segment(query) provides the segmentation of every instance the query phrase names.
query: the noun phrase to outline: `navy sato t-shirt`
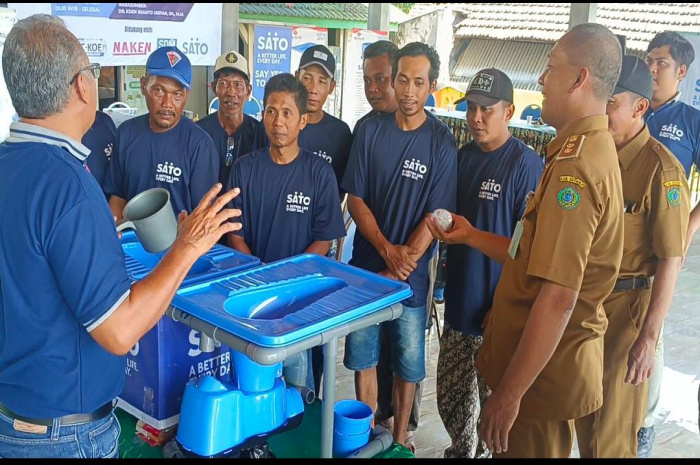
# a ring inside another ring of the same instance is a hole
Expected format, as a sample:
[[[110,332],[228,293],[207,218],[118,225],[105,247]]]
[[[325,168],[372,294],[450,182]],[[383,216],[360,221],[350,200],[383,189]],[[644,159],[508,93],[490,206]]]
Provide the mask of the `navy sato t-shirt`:
[[[458,156],[457,205],[456,214],[464,216],[475,228],[502,236],[511,237],[517,223],[523,214],[528,193],[535,191],[543,170],[543,161],[534,151],[512,136],[504,145],[492,152],[482,152],[473,141],[460,148]],[[496,286],[501,275],[502,265],[475,249],[461,245],[448,245],[446,269],[445,304],[445,319],[454,329],[466,334],[478,336],[482,335],[481,325],[486,314],[491,307]]]
[[[324,160],[332,166],[337,182],[339,189],[344,175],[353,141],[351,132],[347,124],[335,117],[324,112],[323,118],[319,123],[313,124],[309,124],[300,132],[298,143],[300,147],[310,151]]]
[[[104,182],[108,169],[116,139],[116,133],[117,129],[111,117],[103,112],[97,111],[94,123],[84,136],[81,142],[91,151],[90,155],[87,160],[87,165],[90,171],[104,190]]]
[[[154,133],[150,127],[147,114],[126,121],[118,128],[116,145],[104,187],[106,193],[120,197],[128,201],[138,194],[148,189],[160,187],[170,191],[172,208],[176,214],[184,210],[190,213],[199,203],[206,192],[219,181],[219,158],[212,140],[201,128],[184,116],[175,127],[163,133]]]
[[[233,166],[227,188],[239,187],[242,193],[233,200],[233,208],[239,208],[242,212],[240,219],[244,227],[235,233],[243,238],[253,254],[266,263],[291,257],[303,253],[314,241],[330,241],[346,235],[334,172],[327,163],[307,150],[301,149],[297,158],[286,166],[274,163],[266,147],[240,158]]]
[[[359,126],[342,186],[350,194],[362,199],[371,211],[383,235],[394,245],[405,245],[427,214],[440,207],[454,212],[456,202],[457,164],[457,148],[453,137],[446,125],[428,114],[425,123],[414,131],[402,131],[397,125],[394,113],[371,118]],[[379,272],[387,268],[385,261],[359,231],[354,238],[352,258],[350,264],[374,272]],[[433,247],[419,259],[418,266],[407,280],[415,295],[403,303],[411,307],[426,306],[428,285],[428,265]]]
[[[654,111],[650,107],[645,118],[651,135],[662,143],[673,153],[683,166],[685,170],[686,177],[690,176],[692,166],[700,164],[700,111],[681,101],[677,98]]]
[[[228,142],[229,136],[219,121],[217,112],[199,120],[196,124],[204,130],[212,139],[219,155],[219,177],[220,181],[223,185],[227,182],[232,165],[238,158],[266,145],[258,146],[261,140],[266,140],[265,131],[261,123],[248,115],[243,115],[244,119],[242,125],[229,137],[233,137],[233,145],[229,146]]]

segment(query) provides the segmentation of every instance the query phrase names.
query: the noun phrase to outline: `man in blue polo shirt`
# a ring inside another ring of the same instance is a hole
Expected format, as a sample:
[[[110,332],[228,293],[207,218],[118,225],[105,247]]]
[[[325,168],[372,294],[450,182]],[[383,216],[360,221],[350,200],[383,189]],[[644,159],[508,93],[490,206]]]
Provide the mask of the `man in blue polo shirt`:
[[[18,22],[8,34],[3,51],[3,72],[7,87],[20,121],[11,125],[9,138],[0,145],[0,458],[117,458],[120,428],[113,411],[113,401],[122,390],[125,374],[125,354],[163,316],[174,294],[194,262],[214,245],[220,236],[241,227],[227,220],[241,212],[221,209],[238,193],[232,190],[211,204],[222,186],[211,189],[191,215],[181,215],[178,237],[153,273],[131,286],[113,219],[98,183],[85,167],[90,151],[79,142],[95,121],[98,64],[90,64],[78,39],[67,30],[61,19],[47,15],[34,15]],[[41,86],[30,80],[26,76],[41,76]]]
[[[650,134],[669,149],[683,165],[686,176],[690,176],[692,166],[700,164],[700,111],[680,101],[679,83],[686,78],[688,70],[695,57],[693,46],[689,41],[676,32],[663,32],[656,35],[648,45],[646,61],[650,68],[653,80],[653,96],[645,117]],[[648,406],[643,426],[638,433],[638,458],[650,457],[655,436],[654,427],[654,418],[659,402],[664,362],[663,355],[663,328],[657,343],[657,355],[649,382]],[[700,227],[700,207],[696,206],[690,214],[686,239],[686,253],[694,235]]]
[[[266,142],[266,137],[261,123],[250,116],[243,113],[244,104],[250,97],[252,90],[250,82],[250,70],[247,60],[236,51],[231,51],[220,56],[216,61],[214,73],[214,79],[210,86],[219,100],[219,107],[218,111],[201,119],[197,123],[213,140],[219,155],[219,179],[222,184],[227,183],[232,165],[239,157],[247,154],[258,148],[259,138]]]
[[[465,218],[479,233],[472,235],[467,243],[456,242],[444,234],[429,221],[428,226],[435,238],[448,242],[445,299],[445,327],[440,342],[440,352],[437,370],[437,396],[438,410],[453,444],[445,452],[445,458],[484,458],[490,455],[485,443],[477,438],[477,425],[478,413],[491,391],[476,370],[474,362],[483,341],[484,320],[491,307],[505,257],[490,257],[488,247],[482,252],[479,234],[484,232],[504,237],[500,240],[507,243],[524,211],[527,195],[535,190],[543,170],[543,160],[531,149],[509,134],[508,124],[514,113],[512,81],[499,69],[485,69],[475,74],[466,93],[468,129],[473,140],[461,148],[458,154],[457,214]]]
[[[345,195],[340,187],[347,164],[352,144],[352,134],[347,124],[324,111],[323,107],[329,95],[334,92],[336,85],[334,77],[336,63],[333,55],[328,48],[322,45],[316,45],[305,50],[300,60],[299,70],[295,73],[297,77],[308,91],[308,123],[301,132],[299,136],[299,146],[312,152],[322,158],[331,165],[335,174],[340,194]]]
[[[101,187],[104,186],[104,182],[108,169],[114,147],[116,136],[116,127],[111,117],[103,112],[97,111],[95,115],[95,121],[83,138],[81,142],[90,150],[91,155],[87,161],[87,165],[90,171],[96,179]],[[108,201],[110,197],[105,194]]]
[[[219,181],[219,157],[211,137],[194,123],[182,115],[189,94],[192,72],[188,58],[175,47],[161,47],[150,55],[146,64],[146,75],[141,78],[141,90],[146,100],[149,113],[126,121],[118,128],[116,145],[104,187],[110,196],[109,206],[116,218],[121,218],[124,205],[136,195],[150,188],[161,187],[169,191],[173,208],[177,215],[181,211],[191,212],[211,186]]]
[[[423,220],[427,214],[439,208],[451,210],[455,207],[456,189],[457,150],[454,139],[446,126],[426,113],[424,106],[437,81],[440,60],[434,49],[422,43],[410,43],[397,52],[392,72],[399,109],[395,114],[388,114],[369,119],[361,125],[354,143],[343,185],[348,194],[348,207],[357,227],[350,264],[375,272],[407,281],[413,291],[413,297],[405,301],[402,317],[394,321],[383,323],[390,333],[390,342],[394,375],[394,439],[404,445],[408,437],[407,427],[416,385],[425,378],[425,338],[427,294],[429,281],[428,268],[433,240]],[[347,368],[355,371],[355,385],[357,398],[375,409],[377,401],[377,380],[376,371],[380,342],[380,326],[376,325],[347,335],[344,364]]]

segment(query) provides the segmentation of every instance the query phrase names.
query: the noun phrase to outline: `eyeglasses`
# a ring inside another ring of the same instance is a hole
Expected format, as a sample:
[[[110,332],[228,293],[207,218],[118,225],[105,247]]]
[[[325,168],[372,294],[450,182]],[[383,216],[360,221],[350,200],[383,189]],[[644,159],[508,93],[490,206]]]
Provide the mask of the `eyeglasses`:
[[[235,139],[233,136],[229,136],[227,140],[227,150],[225,158],[225,166],[227,166],[228,167],[232,165],[234,157],[234,150],[236,146],[235,143]]]
[[[72,85],[80,74],[86,71],[91,71],[93,75],[96,80],[99,78],[100,74],[101,65],[97,63],[91,63],[91,64],[79,70],[73,77],[70,81],[68,85]]]

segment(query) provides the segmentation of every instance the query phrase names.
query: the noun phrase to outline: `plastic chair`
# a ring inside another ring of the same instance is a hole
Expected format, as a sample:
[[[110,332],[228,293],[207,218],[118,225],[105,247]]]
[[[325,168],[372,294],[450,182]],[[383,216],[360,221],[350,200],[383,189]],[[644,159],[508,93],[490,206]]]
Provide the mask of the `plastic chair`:
[[[542,111],[540,106],[535,104],[531,104],[522,111],[520,118],[522,120],[527,120],[528,116],[532,117],[533,121],[539,120],[541,116],[541,111]]]
[[[466,100],[461,101],[463,102],[458,103],[455,107],[455,111],[462,111],[466,112],[467,111],[467,107],[468,105]]]
[[[426,102],[425,106],[428,107],[435,107],[436,103],[435,98],[433,94],[430,94]]]

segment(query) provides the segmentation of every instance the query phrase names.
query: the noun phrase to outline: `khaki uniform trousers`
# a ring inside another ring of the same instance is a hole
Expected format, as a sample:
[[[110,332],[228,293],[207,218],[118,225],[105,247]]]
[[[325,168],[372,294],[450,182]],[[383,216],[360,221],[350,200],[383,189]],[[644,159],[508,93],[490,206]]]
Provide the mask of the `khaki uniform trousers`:
[[[637,451],[637,433],[643,423],[647,398],[647,381],[635,387],[624,382],[627,373],[629,352],[638,336],[648,308],[651,294],[651,289],[638,289],[624,292],[613,292],[603,304],[609,322],[604,339],[603,407],[588,416],[576,420],[576,434],[581,458],[635,458]]]
[[[530,418],[519,415],[508,435],[508,449],[505,453],[493,454],[493,459],[506,458],[570,458],[573,444],[574,420],[558,421]]]

